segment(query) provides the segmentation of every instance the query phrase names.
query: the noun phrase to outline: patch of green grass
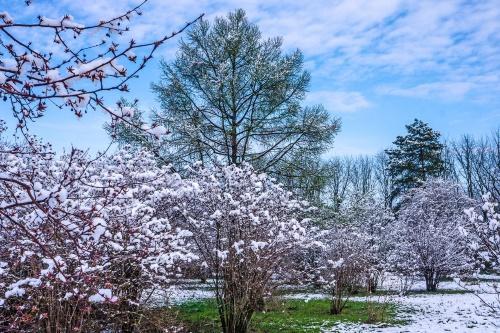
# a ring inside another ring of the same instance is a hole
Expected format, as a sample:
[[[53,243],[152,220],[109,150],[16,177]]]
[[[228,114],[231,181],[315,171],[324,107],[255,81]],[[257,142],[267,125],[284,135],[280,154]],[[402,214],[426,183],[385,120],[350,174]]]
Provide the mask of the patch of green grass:
[[[329,314],[330,304],[329,300],[311,300],[307,301],[301,300],[272,300],[267,303],[265,312],[257,312],[253,315],[250,327],[250,332],[257,333],[272,333],[276,332],[293,333],[306,333],[320,332],[320,328],[330,328],[341,322],[369,322],[367,303],[354,301],[348,303],[340,315],[333,315]],[[184,303],[175,308],[179,317],[192,331],[202,333],[211,333],[220,332],[218,315],[215,300],[202,300]],[[389,325],[403,323],[394,319],[396,308],[394,304],[387,304],[382,307],[384,322]]]

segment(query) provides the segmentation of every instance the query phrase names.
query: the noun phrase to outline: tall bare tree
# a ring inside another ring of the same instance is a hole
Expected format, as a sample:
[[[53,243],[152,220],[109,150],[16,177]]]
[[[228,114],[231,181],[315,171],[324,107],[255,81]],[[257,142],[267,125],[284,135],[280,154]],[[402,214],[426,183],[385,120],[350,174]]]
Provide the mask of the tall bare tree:
[[[384,203],[384,207],[391,207],[392,180],[388,170],[389,159],[385,152],[381,152],[374,156],[374,170],[375,176],[378,192],[382,198]]]
[[[496,129],[489,137],[475,138],[469,135],[464,135],[457,141],[452,142],[451,147],[453,151],[454,165],[457,176],[464,187],[469,197],[474,198],[478,198],[485,193],[490,193],[496,199],[500,198],[500,129]]]
[[[352,160],[348,157],[336,157],[328,161],[328,177],[327,194],[329,198],[328,201],[330,201],[334,212],[338,212],[347,195],[349,187],[350,182],[352,177]]]

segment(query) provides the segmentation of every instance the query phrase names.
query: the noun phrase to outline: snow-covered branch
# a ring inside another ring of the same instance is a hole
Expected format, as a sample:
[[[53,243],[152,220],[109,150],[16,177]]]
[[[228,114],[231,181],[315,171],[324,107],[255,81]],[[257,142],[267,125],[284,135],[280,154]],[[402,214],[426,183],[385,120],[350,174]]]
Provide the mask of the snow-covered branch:
[[[0,13],[0,91],[0,98],[10,103],[13,112],[18,121],[18,128],[25,129],[29,122],[43,116],[48,108],[52,107],[69,109],[79,118],[89,110],[99,109],[111,115],[112,123],[124,122],[132,126],[138,126],[130,120],[131,116],[122,110],[122,106],[108,107],[104,100],[104,93],[110,91],[128,92],[128,82],[138,74],[152,58],[158,47],[181,32],[203,16],[202,15],[170,34],[148,41],[138,41],[131,39],[127,42],[123,42],[121,36],[129,31],[128,22],[135,17],[142,14],[141,9],[147,1],[146,0],[135,7],[111,19],[101,19],[94,23],[86,25],[76,22],[71,14],[60,18],[50,18],[42,15],[34,22],[19,22],[5,11]],[[159,136],[159,129],[155,129],[152,135]],[[35,40],[29,40],[34,35],[42,37]]]

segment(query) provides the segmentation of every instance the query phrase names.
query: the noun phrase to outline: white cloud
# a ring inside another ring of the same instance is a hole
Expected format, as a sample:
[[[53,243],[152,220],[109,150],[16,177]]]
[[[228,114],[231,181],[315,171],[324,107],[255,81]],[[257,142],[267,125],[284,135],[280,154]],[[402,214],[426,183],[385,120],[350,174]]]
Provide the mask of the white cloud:
[[[177,1],[149,0],[143,7],[144,15],[132,21],[132,36],[137,39],[150,39],[168,34],[204,11],[208,20],[238,8],[245,8],[250,20],[258,24],[264,36],[284,36],[285,48],[302,48],[313,77],[324,80],[334,78],[335,90],[345,90],[348,83],[365,83],[382,76],[391,79],[391,94],[421,96],[433,96],[439,98],[463,98],[479,93],[484,98],[496,98],[499,92],[500,64],[497,59],[500,52],[500,7],[497,0],[466,2],[459,0],[436,1],[432,0],[413,1],[403,0],[328,0],[284,2],[280,0],[222,0],[218,1],[202,0],[185,0]],[[74,15],[77,20],[93,21],[97,18],[108,18],[138,4],[142,0],[103,0],[83,3],[78,1],[64,0],[57,2],[36,2],[23,14],[34,18],[44,10],[58,17],[66,13]],[[171,58],[177,46],[177,41],[171,41],[162,48],[161,55]],[[485,77],[497,77],[494,81],[481,80]],[[12,1],[0,0],[8,8]],[[379,84],[375,83],[365,89],[373,89]],[[435,93],[442,87],[447,93]],[[16,5],[13,10],[23,8]],[[15,19],[18,13],[12,13]]]
[[[368,108],[370,104],[362,94],[358,92],[346,91],[315,91],[308,94],[305,102],[311,105],[318,104],[323,104],[326,108],[328,110],[332,112],[353,112],[358,111],[362,109]]]
[[[431,83],[427,83],[416,85],[412,87],[405,88],[386,86],[381,86],[376,89],[380,94],[405,97],[432,98],[439,98],[445,100],[458,100],[462,99],[473,89],[474,85],[468,82],[435,82]]]

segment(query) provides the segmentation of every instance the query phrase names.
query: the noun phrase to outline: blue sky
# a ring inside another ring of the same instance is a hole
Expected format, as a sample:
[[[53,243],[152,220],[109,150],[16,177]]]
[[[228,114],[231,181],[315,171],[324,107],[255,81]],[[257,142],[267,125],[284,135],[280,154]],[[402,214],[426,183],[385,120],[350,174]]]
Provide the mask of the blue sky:
[[[500,125],[500,1],[401,1],[397,0],[367,1],[348,0],[342,1],[313,1],[246,0],[236,1],[179,0],[175,1],[151,0],[143,7],[144,15],[131,23],[132,37],[140,40],[169,33],[203,12],[209,21],[239,7],[245,9],[250,20],[258,24],[264,36],[283,36],[286,50],[301,49],[304,53],[307,69],[312,73],[312,83],[307,103],[323,103],[332,114],[341,118],[343,127],[330,154],[343,154],[374,153],[388,146],[398,134],[404,133],[404,125],[416,118],[422,119],[441,132],[445,138],[453,139],[465,133],[476,135],[487,134]],[[45,117],[30,126],[31,131],[51,142],[58,150],[71,145],[96,150],[106,147],[109,140],[101,126],[107,119],[103,113],[91,113],[79,120],[64,110],[50,110]],[[0,11],[7,10],[15,19],[34,20],[40,14],[55,19],[67,13],[73,15],[76,21],[87,23],[119,13],[139,2],[130,0],[70,1],[36,1],[28,10],[19,2],[0,0]],[[123,96],[129,99],[138,98],[142,107],[148,109],[156,106],[155,96],[150,92],[150,83],[159,79],[157,59],[131,85],[131,92]],[[173,40],[163,46],[156,55],[156,59],[163,57],[168,60],[174,58],[178,40]],[[8,104],[0,104],[3,110],[1,118],[12,124]],[[118,99],[119,95],[105,96],[110,104]]]

